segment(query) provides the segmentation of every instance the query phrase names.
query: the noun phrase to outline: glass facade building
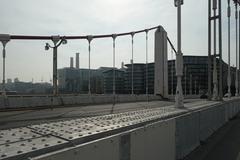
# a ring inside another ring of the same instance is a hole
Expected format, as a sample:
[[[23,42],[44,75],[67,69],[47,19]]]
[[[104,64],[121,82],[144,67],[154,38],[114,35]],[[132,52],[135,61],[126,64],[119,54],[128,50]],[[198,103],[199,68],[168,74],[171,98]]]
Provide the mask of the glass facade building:
[[[182,84],[183,94],[186,95],[203,94],[207,93],[208,87],[208,56],[183,56],[184,65],[183,70]],[[88,69],[64,68],[58,70],[59,90],[65,93],[88,93]],[[148,66],[144,63],[133,63],[133,90],[134,94],[146,94],[146,86],[148,82],[148,94],[154,94],[154,69],[155,71],[154,63],[148,63]],[[113,94],[113,68],[109,67],[101,67],[98,69],[91,69],[91,93],[102,94]],[[116,94],[132,94],[132,64],[127,64],[120,69],[115,68],[116,80]],[[175,94],[177,85],[175,69],[175,60],[168,60],[168,84],[169,94]],[[227,93],[227,75],[228,65],[223,61],[223,94]],[[235,68],[231,66],[231,90],[233,95],[235,91]],[[219,63],[218,59],[216,63]]]

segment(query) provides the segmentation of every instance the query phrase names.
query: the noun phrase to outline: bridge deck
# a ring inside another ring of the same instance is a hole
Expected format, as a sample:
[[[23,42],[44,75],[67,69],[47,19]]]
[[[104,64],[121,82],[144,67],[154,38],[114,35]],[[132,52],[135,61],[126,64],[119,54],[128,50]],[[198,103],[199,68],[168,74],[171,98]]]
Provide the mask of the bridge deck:
[[[36,125],[32,125],[25,127],[18,128],[5,130],[0,130],[0,159],[22,159],[39,155],[43,153],[49,152],[63,148],[79,144],[110,135],[125,131],[133,128],[145,125],[149,123],[174,117],[183,114],[194,111],[220,103],[221,102],[214,102],[202,100],[192,102],[186,104],[184,109],[178,109],[171,106],[155,108],[143,109],[135,111],[131,111],[123,113],[119,113],[92,117],[81,118],[70,120],[63,120],[56,122],[45,123]]]

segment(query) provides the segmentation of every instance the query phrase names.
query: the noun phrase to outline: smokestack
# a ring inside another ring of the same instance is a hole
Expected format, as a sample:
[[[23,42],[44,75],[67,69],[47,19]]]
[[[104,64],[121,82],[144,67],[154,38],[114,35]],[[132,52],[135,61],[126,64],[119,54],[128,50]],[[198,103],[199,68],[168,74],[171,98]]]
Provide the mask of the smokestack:
[[[79,69],[79,53],[76,53],[76,68]]]
[[[130,63],[133,64],[133,59],[132,60],[131,58]]]
[[[70,68],[73,68],[73,57],[70,57]]]
[[[121,63],[121,67],[123,70],[124,66],[124,62]]]

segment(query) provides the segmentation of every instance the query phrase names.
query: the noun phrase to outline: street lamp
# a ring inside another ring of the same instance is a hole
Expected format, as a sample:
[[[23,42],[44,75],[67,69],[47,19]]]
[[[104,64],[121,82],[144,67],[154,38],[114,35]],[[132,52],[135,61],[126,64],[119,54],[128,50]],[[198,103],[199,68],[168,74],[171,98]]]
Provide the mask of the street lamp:
[[[49,50],[51,47],[53,50],[53,95],[56,96],[57,96],[58,92],[57,79],[57,48],[62,44],[67,44],[67,40],[63,37],[62,39],[60,36],[52,36],[52,39],[54,46],[52,46],[48,43],[46,43],[45,48],[45,50]]]
[[[177,85],[176,91],[175,102],[175,107],[179,108],[183,108],[184,106],[183,102],[183,98],[182,83],[181,84],[183,73],[183,55],[181,49],[181,5],[183,5],[183,0],[174,0],[175,7],[177,7],[177,27],[178,29],[177,34],[178,40],[177,44],[178,50],[176,56],[176,63],[175,68],[176,66]]]
[[[3,46],[3,52],[2,50],[3,56],[3,72],[2,87],[2,95],[5,96],[6,96],[5,80],[5,65],[6,51],[5,49],[6,45],[10,40],[10,35],[4,34],[0,34],[0,40]]]

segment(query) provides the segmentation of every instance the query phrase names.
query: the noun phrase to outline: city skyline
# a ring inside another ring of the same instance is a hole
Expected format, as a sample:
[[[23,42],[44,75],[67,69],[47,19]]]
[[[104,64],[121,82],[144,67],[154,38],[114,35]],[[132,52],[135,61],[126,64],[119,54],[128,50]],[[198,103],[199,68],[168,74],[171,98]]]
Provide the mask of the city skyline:
[[[106,34],[133,31],[147,28],[158,25],[162,25],[168,33],[169,38],[173,41],[174,46],[176,47],[176,9],[172,1],[164,0],[159,1],[155,0],[142,0],[138,1],[134,0],[130,2],[126,0],[116,1],[107,0],[103,1],[98,0],[86,1],[69,0],[68,2],[61,0],[45,1],[47,0],[39,1],[24,0],[20,2],[16,0],[12,1],[3,0],[1,3],[0,17],[2,21],[0,28],[0,33],[5,34],[36,35],[83,35]],[[42,78],[47,81],[52,78],[52,50],[45,51],[44,48],[46,41],[12,41],[7,45],[6,72],[6,78],[13,78],[18,77],[24,81],[31,81],[32,78],[41,80]],[[207,1],[200,1],[196,9],[196,2],[185,1],[182,10],[183,55],[207,55]],[[73,41],[68,41],[68,44],[60,47],[58,57],[58,68],[68,67],[70,57],[75,55],[76,51],[80,53],[80,67],[87,68],[88,64],[87,40],[77,40]],[[92,63],[91,68],[97,68],[101,66],[112,67],[112,39],[102,39],[92,41]],[[129,63],[131,58],[131,37],[116,38],[116,62],[117,67],[121,67],[121,62]],[[145,34],[140,34],[135,36],[134,57],[134,62],[145,62]],[[222,0],[223,32],[223,58],[226,63],[227,60],[227,18],[226,14],[227,2]],[[231,2],[232,6],[231,29],[231,61],[235,66],[235,24],[233,3]],[[153,32],[151,32],[149,38],[149,62],[153,62],[153,39]],[[169,58],[171,57],[170,46],[169,48]],[[2,80],[2,69],[1,71],[0,80]],[[0,64],[2,67],[2,58]]]

